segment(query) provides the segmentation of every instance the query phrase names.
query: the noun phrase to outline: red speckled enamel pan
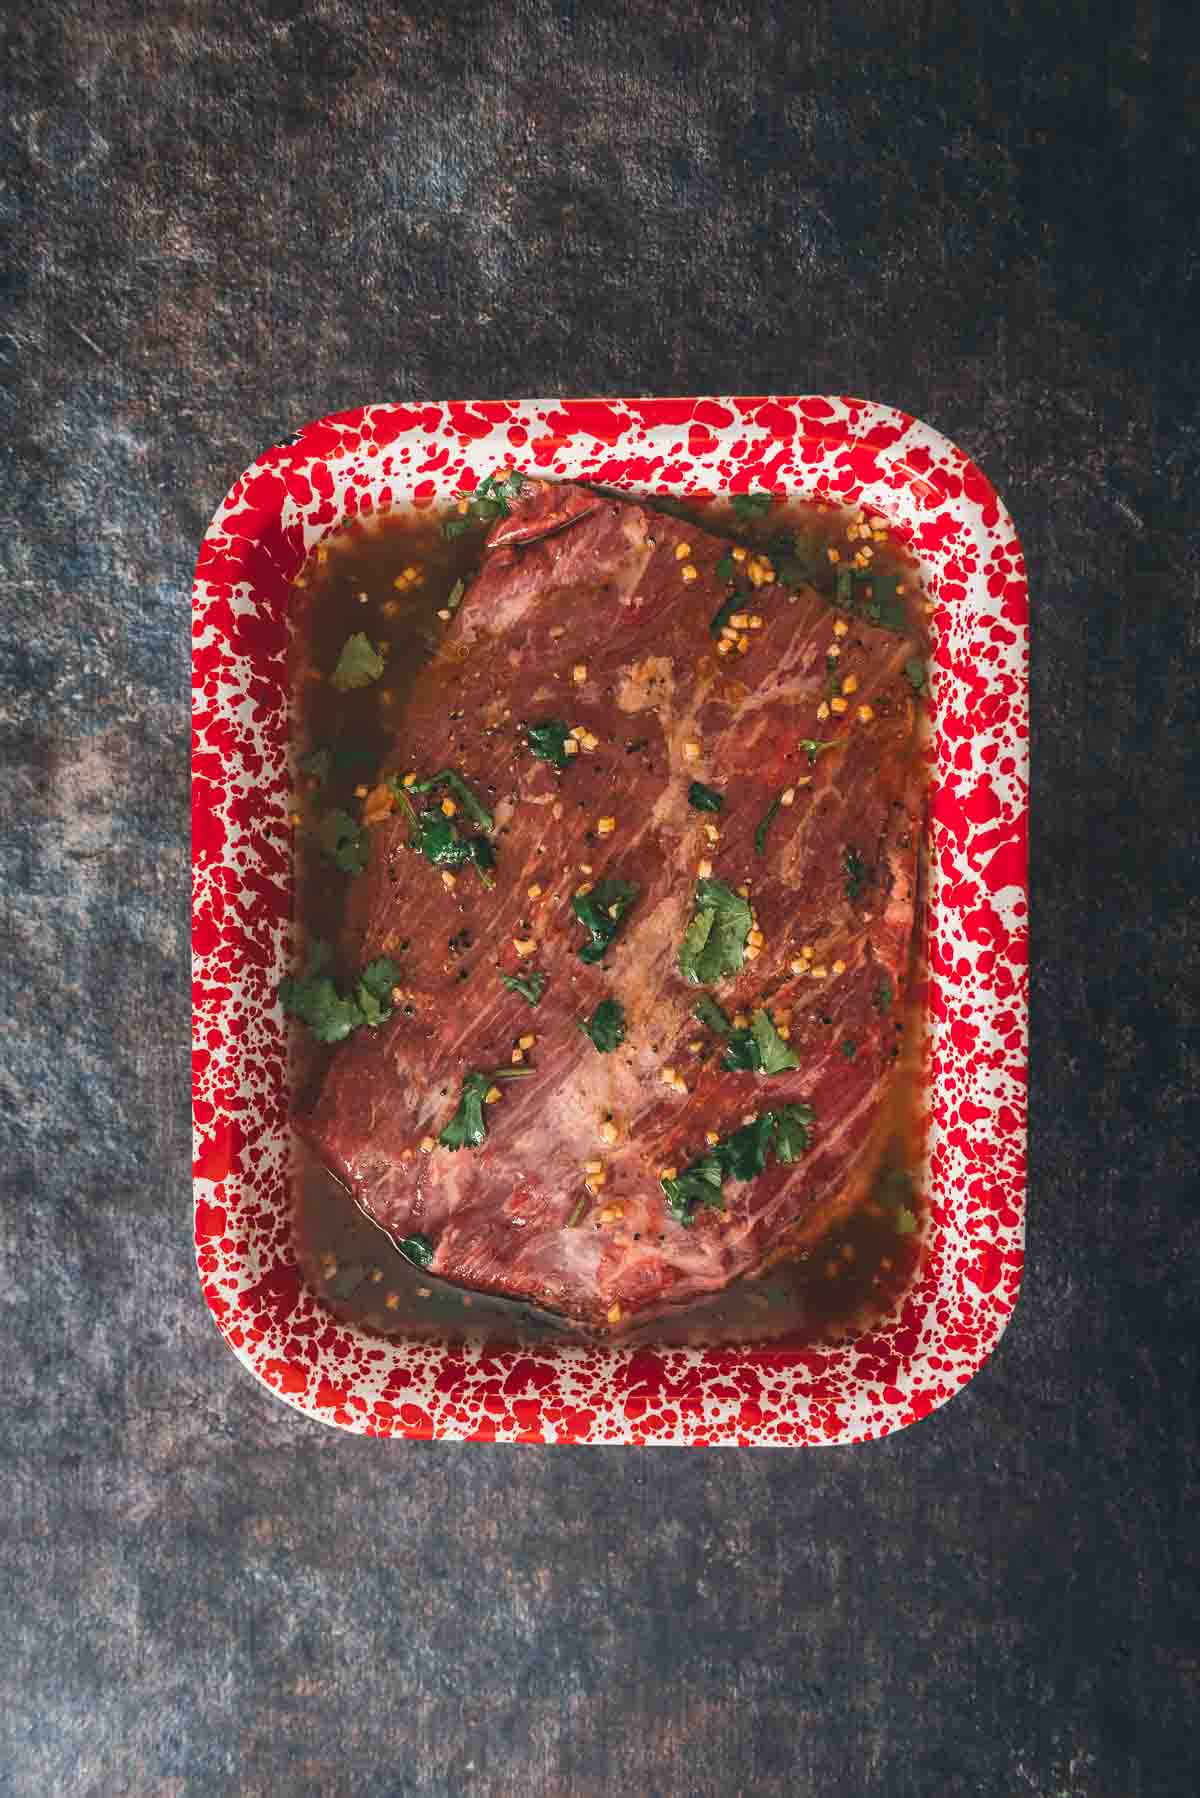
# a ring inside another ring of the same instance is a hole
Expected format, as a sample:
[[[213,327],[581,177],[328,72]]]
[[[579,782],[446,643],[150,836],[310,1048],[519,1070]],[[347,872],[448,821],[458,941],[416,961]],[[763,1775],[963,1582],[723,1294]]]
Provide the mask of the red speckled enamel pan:
[[[367,1434],[513,1441],[776,1445],[851,1443],[882,1436],[927,1415],[973,1378],[997,1342],[1016,1302],[1023,1260],[1027,1006],[1027,596],[1023,560],[1012,522],[983,473],[944,436],[901,412],[869,402],[829,397],[485,402],[371,406],[319,420],[263,455],[234,482],[205,535],[196,570],[193,607],[193,1072],[195,1234],[202,1290],[225,1340],[249,1370],[289,1404],[327,1422]],[[334,1320],[302,1282],[290,1242],[285,1026],[274,988],[287,967],[291,903],[287,690],[290,582],[313,543],[352,517],[450,496],[468,469],[479,477],[508,462],[534,471],[660,495],[768,489],[880,510],[916,555],[935,606],[928,968],[930,1060],[929,1226],[920,1276],[893,1317],[847,1347],[669,1349],[565,1344],[509,1351],[382,1339]]]

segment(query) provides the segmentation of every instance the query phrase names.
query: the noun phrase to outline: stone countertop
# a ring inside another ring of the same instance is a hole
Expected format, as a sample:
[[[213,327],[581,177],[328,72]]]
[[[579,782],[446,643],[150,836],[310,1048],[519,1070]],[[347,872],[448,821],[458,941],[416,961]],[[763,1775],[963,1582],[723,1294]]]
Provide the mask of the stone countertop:
[[[16,1794],[612,1798],[1170,1798],[1196,1790],[1197,1352],[1195,658],[1198,368],[1194,68],[1200,33],[1158,0],[1104,16],[1089,6],[699,3],[397,7],[375,0],[48,0],[6,12],[0,199],[11,245],[0,301],[7,423],[0,563],[1,1143],[5,1283],[0,1786]],[[991,1362],[946,1410],[875,1447],[815,1452],[524,1449],[357,1441],[290,1414],[236,1367],[198,1299],[189,1235],[187,726],[190,577],[199,534],[234,473],[308,417],[372,399],[491,393],[862,392],[924,416],[976,457],[1010,503],[1029,559],[1034,618],[1033,1064],[1028,1273],[1016,1319]]]

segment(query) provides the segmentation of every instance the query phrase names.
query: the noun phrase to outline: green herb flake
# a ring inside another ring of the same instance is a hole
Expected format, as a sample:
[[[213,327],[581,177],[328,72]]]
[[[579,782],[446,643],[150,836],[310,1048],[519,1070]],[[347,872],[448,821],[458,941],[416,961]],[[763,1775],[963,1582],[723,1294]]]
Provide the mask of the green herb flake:
[[[694,899],[694,914],[678,952],[678,967],[685,978],[698,985],[708,985],[739,971],[744,964],[746,942],[753,922],[749,902],[720,881],[708,878],[697,882]]]
[[[459,1104],[453,1116],[439,1134],[437,1141],[445,1148],[456,1151],[464,1147],[480,1147],[486,1138],[486,1125],[484,1115],[485,1096],[491,1083],[490,1077],[484,1073],[473,1071],[467,1075],[463,1085]]]
[[[501,982],[505,989],[522,997],[532,1006],[538,1005],[544,993],[548,977],[544,972],[534,971],[527,975],[500,975]]]
[[[730,502],[733,509],[740,517],[751,518],[764,516],[775,502],[776,496],[767,492],[754,493],[734,494]]]
[[[588,894],[575,894],[572,900],[572,908],[576,916],[589,932],[591,940],[578,951],[580,959],[588,963],[599,963],[615,937],[622,919],[639,895],[640,887],[620,880],[607,879],[598,882]]]
[[[823,752],[835,746],[837,740],[800,739],[797,746],[807,753],[809,766],[815,766],[818,756]]]
[[[524,728],[527,747],[536,758],[546,761],[559,770],[565,768],[570,758],[565,747],[570,737],[568,726],[559,720],[547,719],[533,724],[526,724]]]
[[[855,1058],[857,1051],[857,1044],[853,1039],[845,1038],[839,1045],[841,1054],[849,1061]]]
[[[774,1113],[776,1124],[773,1146],[776,1157],[781,1163],[792,1164],[808,1151],[811,1143],[811,1127],[815,1120],[815,1112],[807,1104],[797,1103],[777,1108]]]
[[[400,1239],[393,1239],[398,1250],[404,1257],[418,1267],[424,1269],[430,1265],[434,1257],[434,1246],[429,1238],[419,1233]]]
[[[316,839],[324,854],[342,871],[354,875],[366,870],[368,858],[368,833],[353,816],[344,810],[334,809],[322,814],[315,833]]]
[[[780,1163],[791,1163],[808,1150],[814,1113],[808,1105],[794,1104],[767,1111],[721,1140],[676,1176],[661,1178],[669,1215],[679,1224],[689,1227],[698,1208],[724,1209],[721,1187],[728,1176],[744,1183],[764,1171],[771,1152]]]
[[[912,688],[915,695],[924,697],[928,692],[928,673],[926,663],[920,657],[912,657],[905,662],[903,671],[905,676]]]
[[[624,1041],[626,1030],[625,1012],[618,1000],[607,998],[599,1003],[588,1022],[580,1021],[579,1027],[589,1038],[600,1053],[611,1053]]]
[[[754,832],[754,845],[756,853],[762,855],[765,851],[767,834],[782,804],[782,794],[779,794],[773,801]]]
[[[718,579],[722,582],[728,583],[735,579],[736,571],[736,564],[731,553],[727,551],[718,561],[715,566],[715,572]]]
[[[455,795],[464,813],[482,830],[491,831],[494,826],[494,818],[491,812],[473,792],[457,771],[451,768],[444,768],[426,779],[413,784],[410,791],[419,794],[424,794],[444,785]]]
[[[696,1210],[709,1208],[722,1210],[724,1206],[721,1189],[725,1169],[716,1149],[710,1151],[674,1177],[665,1177],[660,1181],[666,1198],[668,1214],[676,1222],[686,1227],[690,1226]]]
[[[731,1035],[733,1027],[727,1015],[712,997],[707,993],[701,995],[695,1006],[693,1015],[703,1024],[723,1037]]]
[[[850,611],[854,611],[853,578],[853,570],[848,564],[839,564],[836,571],[835,601],[838,607]]]
[[[873,1005],[880,1013],[885,1014],[890,1010],[894,995],[890,981],[885,978],[880,981],[873,997]]]
[[[460,578],[455,582],[446,598],[445,609],[454,614],[460,608],[465,592],[465,581]]]
[[[331,678],[332,685],[340,692],[367,686],[381,677],[385,668],[384,660],[364,632],[357,632],[349,636],[343,646]]]
[[[694,810],[715,813],[722,811],[724,800],[721,793],[699,781],[692,781],[688,790],[688,803]]]
[[[732,615],[739,610],[746,600],[745,590],[738,590],[729,596],[722,604],[712,618],[709,628],[712,636],[719,638],[723,630],[727,626]]]
[[[912,1211],[906,1206],[901,1205],[896,1212],[896,1230],[899,1235],[909,1235],[915,1233],[918,1227],[918,1220]]]
[[[459,1104],[453,1116],[437,1137],[438,1144],[452,1150],[483,1145],[486,1135],[485,1106],[487,1093],[492,1084],[499,1081],[514,1080],[532,1077],[534,1069],[509,1067],[485,1072],[474,1070],[468,1072],[464,1081]]]
[[[845,876],[845,889],[846,897],[853,902],[859,898],[867,882],[868,874],[867,866],[854,847],[848,846],[844,852],[843,865]]]

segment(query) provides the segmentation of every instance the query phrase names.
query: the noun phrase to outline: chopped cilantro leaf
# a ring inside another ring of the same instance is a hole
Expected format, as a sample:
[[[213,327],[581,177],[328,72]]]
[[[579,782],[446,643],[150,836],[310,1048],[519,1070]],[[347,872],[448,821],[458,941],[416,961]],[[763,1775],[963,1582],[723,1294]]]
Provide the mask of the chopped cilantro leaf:
[[[342,648],[335,668],[330,678],[333,686],[340,691],[364,687],[379,679],[385,668],[385,662],[365,633],[357,632],[349,636]]]
[[[704,1024],[722,1036],[729,1036],[733,1028],[727,1015],[711,996],[706,993],[701,995],[694,1009],[694,1016]]]
[[[509,991],[516,993],[525,999],[532,1006],[536,1006],[543,995],[548,978],[544,972],[534,971],[527,975],[500,975],[502,985]]]
[[[840,1051],[847,1060],[853,1060],[857,1052],[857,1043],[852,1039],[846,1038],[839,1045]]]
[[[725,1071],[750,1071],[770,1075],[799,1067],[799,1060],[779,1033],[769,1013],[762,1007],[753,1011],[750,1029],[739,1030],[733,1034],[720,1064]]]
[[[775,495],[766,492],[756,493],[747,493],[734,494],[731,499],[731,506],[739,516],[748,518],[762,516],[768,512],[775,501]]]
[[[724,801],[721,793],[699,781],[692,781],[688,790],[688,802],[693,809],[715,813],[722,809]]]
[[[453,614],[460,608],[465,592],[465,581],[460,578],[455,582],[446,598],[445,608]]]
[[[754,844],[756,852],[761,855],[765,852],[767,834],[782,804],[782,794],[779,794],[773,801],[754,832]]]
[[[419,1233],[400,1239],[394,1239],[397,1248],[402,1255],[416,1266],[427,1269],[434,1257],[434,1246],[429,1238]]]
[[[848,846],[844,852],[843,863],[846,878],[845,883],[846,897],[852,901],[857,900],[867,882],[868,874],[867,866],[854,847]]]
[[[778,1031],[768,1011],[764,1008],[758,1008],[752,1014],[751,1030],[759,1052],[762,1072],[769,1075],[796,1068],[800,1065],[798,1058]]]
[[[835,600],[838,607],[850,611],[854,610],[853,583],[853,569],[847,564],[838,564],[836,572]]]
[[[600,961],[617,933],[620,922],[639,894],[640,887],[620,880],[606,879],[597,883],[589,893],[574,895],[571,908],[590,933],[590,940],[578,952],[581,959],[591,964]]]
[[[739,1029],[731,1034],[727,1047],[720,1061],[720,1068],[725,1071],[761,1072],[761,1060],[757,1044],[749,1029]]]
[[[444,1147],[455,1151],[464,1147],[480,1147],[485,1140],[486,1126],[484,1115],[485,1096],[491,1083],[489,1075],[473,1070],[466,1077],[457,1109],[448,1123],[440,1132],[437,1140]]]
[[[796,1103],[777,1108],[774,1113],[776,1124],[773,1147],[777,1160],[790,1165],[809,1149],[811,1138],[810,1127],[816,1118],[812,1108],[806,1104]]]
[[[484,1109],[488,1090],[495,1081],[528,1078],[534,1070],[509,1067],[487,1073],[476,1070],[469,1071],[464,1081],[459,1104],[452,1118],[439,1134],[437,1140],[440,1145],[452,1150],[481,1146],[486,1136],[486,1123]]]
[[[344,810],[334,809],[322,814],[315,834],[318,843],[327,857],[344,872],[355,874],[362,872],[367,866],[368,854],[368,835],[356,819]]]
[[[928,674],[926,664],[922,658],[912,657],[905,662],[903,673],[917,696],[922,696],[928,693]]]
[[[885,1014],[889,1011],[893,1001],[893,990],[890,982],[886,978],[881,980],[876,989],[873,999],[873,1004],[878,1011]]]
[[[739,971],[744,964],[746,941],[752,925],[752,913],[748,901],[720,881],[708,878],[697,882],[694,900],[694,914],[678,952],[678,963],[681,973],[694,984],[707,985]]]
[[[454,540],[463,535],[471,529],[476,520],[469,515],[452,517],[445,521],[442,526],[443,536],[448,540]]]
[[[736,564],[731,553],[727,551],[718,561],[715,567],[715,572],[718,579],[723,582],[731,582],[735,579],[736,569]]]
[[[836,740],[799,739],[798,747],[806,751],[810,767],[814,766],[820,753],[835,746]]]
[[[528,724],[524,727],[527,746],[535,757],[548,762],[560,770],[566,767],[569,758],[565,746],[570,737],[570,732],[566,724],[558,720],[546,719],[534,724]]]
[[[590,1039],[597,1050],[602,1053],[608,1053],[616,1049],[625,1038],[626,1028],[624,1009],[618,1001],[609,998],[600,1002],[589,1021],[580,1023],[579,1027]]]
[[[917,1218],[907,1206],[901,1205],[896,1212],[896,1227],[898,1235],[906,1235],[915,1233],[918,1227]]]

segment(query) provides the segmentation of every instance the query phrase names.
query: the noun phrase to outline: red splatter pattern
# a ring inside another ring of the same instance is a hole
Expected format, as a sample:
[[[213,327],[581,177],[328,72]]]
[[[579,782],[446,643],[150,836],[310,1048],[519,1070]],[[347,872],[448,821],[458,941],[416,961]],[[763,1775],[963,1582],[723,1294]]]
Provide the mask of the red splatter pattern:
[[[1023,558],[1011,521],[986,477],[946,438],[900,411],[846,396],[488,402],[373,406],[325,417],[265,454],[234,483],[207,531],[198,557],[193,602],[193,1081],[195,1235],[200,1284],[218,1327],[239,1359],[286,1402],[329,1423],[370,1435],[546,1442],[815,1445],[873,1440],[926,1416],[964,1386],[993,1349],[1017,1301],[1023,1258],[1027,1017],[1028,608]],[[309,549],[347,516],[447,498],[513,458],[546,474],[668,494],[769,488],[882,511],[917,556],[935,605],[928,1008],[930,1043],[929,1235],[919,1280],[892,1317],[846,1348],[700,1350],[549,1345],[510,1351],[381,1339],[331,1319],[301,1281],[292,1251],[287,1184],[286,1035],[274,988],[287,966],[291,893],[286,699],[289,584]]]

